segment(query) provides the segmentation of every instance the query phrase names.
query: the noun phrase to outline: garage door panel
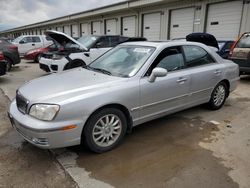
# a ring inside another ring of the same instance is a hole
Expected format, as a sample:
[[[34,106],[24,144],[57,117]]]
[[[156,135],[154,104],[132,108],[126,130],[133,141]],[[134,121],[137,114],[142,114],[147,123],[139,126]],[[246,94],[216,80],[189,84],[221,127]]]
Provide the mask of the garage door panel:
[[[125,36],[131,37],[135,37],[136,35],[136,17],[134,16],[129,16],[131,17],[126,17],[122,18],[122,34]]]
[[[194,26],[195,9],[193,8],[183,8],[185,9],[181,9],[173,10],[171,12],[170,31],[170,37],[171,39],[178,38],[185,38],[186,36],[187,35],[193,32]]]
[[[113,35],[117,34],[117,23],[116,19],[108,19],[110,20],[106,20],[106,31],[105,31],[107,35]]]
[[[149,40],[160,40],[161,28],[161,13],[152,13],[150,14],[145,14],[143,18],[143,36],[147,38]]]
[[[92,22],[92,34],[97,35],[101,35],[101,22],[99,21],[95,21],[97,22]]]
[[[66,26],[64,26],[64,33],[70,36],[71,36],[70,26],[68,25]]]
[[[207,23],[206,32],[213,34],[218,39],[235,39],[238,37],[240,28],[241,17],[243,5],[242,1],[234,1],[230,2],[213,4],[210,4],[208,8],[207,19]]]
[[[85,36],[89,34],[88,23],[82,23],[81,26],[81,36]]]
[[[72,37],[77,37],[75,38],[79,37],[79,29],[77,24],[73,24],[75,25],[72,25]]]

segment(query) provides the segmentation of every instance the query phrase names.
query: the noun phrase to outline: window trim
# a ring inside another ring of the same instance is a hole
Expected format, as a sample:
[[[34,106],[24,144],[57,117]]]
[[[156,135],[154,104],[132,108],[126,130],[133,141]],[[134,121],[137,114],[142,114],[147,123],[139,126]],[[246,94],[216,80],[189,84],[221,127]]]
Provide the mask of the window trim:
[[[142,77],[142,78],[144,77],[148,77],[151,75],[148,75],[148,72],[151,67],[155,62],[158,57],[163,51],[164,50],[171,48],[178,48],[179,46],[182,56],[183,56],[184,64],[183,68],[182,69],[178,69],[173,71],[169,71],[168,73],[172,73],[174,72],[181,71],[186,68],[186,57],[184,56],[184,52],[182,46],[183,45],[179,45],[175,46],[172,46],[166,47],[157,54],[155,58],[154,58],[152,62],[147,68],[145,72]]]

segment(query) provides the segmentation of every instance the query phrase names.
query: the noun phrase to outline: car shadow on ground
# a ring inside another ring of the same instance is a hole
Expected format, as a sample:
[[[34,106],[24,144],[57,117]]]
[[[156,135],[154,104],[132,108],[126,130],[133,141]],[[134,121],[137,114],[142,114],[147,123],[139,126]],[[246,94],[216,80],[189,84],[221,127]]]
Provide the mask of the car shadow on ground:
[[[92,177],[110,184],[116,187],[206,187],[228,187],[237,187],[237,185],[228,175],[229,169],[223,166],[220,159],[214,157],[211,151],[205,150],[199,146],[199,142],[212,142],[211,138],[215,132],[219,130],[217,126],[213,124],[204,121],[198,116],[194,118],[184,118],[179,113],[145,123],[139,126],[135,127],[132,133],[126,136],[122,144],[117,148],[109,152],[102,154],[94,154],[87,149],[79,146],[68,148],[79,155],[77,162],[78,166],[90,172]],[[194,108],[186,111],[205,111],[207,110],[201,106]]]

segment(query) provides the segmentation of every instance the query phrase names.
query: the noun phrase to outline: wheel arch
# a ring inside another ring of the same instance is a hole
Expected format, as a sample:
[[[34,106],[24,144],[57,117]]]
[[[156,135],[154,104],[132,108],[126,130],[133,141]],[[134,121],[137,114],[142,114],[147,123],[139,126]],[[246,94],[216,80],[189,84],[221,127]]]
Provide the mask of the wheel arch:
[[[84,132],[84,128],[87,122],[88,122],[91,117],[92,116],[96,113],[104,109],[111,108],[117,109],[124,113],[125,116],[127,121],[127,128],[126,132],[129,133],[131,133],[133,125],[133,123],[131,115],[128,109],[123,105],[116,103],[111,103],[113,104],[108,104],[100,107],[91,113],[91,114],[86,121],[83,127],[82,131],[81,135],[82,133],[82,137],[83,139]]]
[[[229,80],[225,79],[221,81],[218,83],[224,82],[226,85],[228,90],[227,93],[227,98],[229,96],[230,92],[230,84]]]

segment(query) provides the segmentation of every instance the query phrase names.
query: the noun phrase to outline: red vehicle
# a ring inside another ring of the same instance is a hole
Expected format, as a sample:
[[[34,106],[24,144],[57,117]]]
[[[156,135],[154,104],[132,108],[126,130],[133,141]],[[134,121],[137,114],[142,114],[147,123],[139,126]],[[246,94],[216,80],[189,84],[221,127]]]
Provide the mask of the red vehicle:
[[[59,45],[53,44],[50,45],[46,47],[40,48],[39,48],[32,50],[31,50],[26,53],[25,52],[24,59],[29,60],[33,60],[33,61],[38,63],[40,58],[43,53],[56,51],[60,50],[60,49]]]

